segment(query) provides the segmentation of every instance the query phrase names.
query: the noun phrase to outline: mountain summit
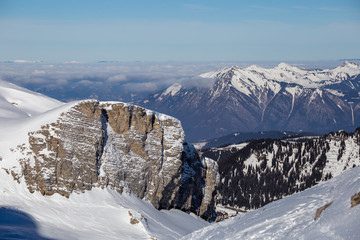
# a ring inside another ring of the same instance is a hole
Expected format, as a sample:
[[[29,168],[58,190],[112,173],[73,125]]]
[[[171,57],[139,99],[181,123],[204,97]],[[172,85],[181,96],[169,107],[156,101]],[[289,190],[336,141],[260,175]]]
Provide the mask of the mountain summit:
[[[264,68],[254,65],[244,68],[237,66],[226,67],[216,71],[205,73],[199,76],[206,78],[214,78],[215,82],[211,88],[186,88],[176,84],[165,90],[151,96],[147,99],[139,103],[145,107],[169,114],[180,119],[187,134],[188,140],[195,141],[219,136],[237,131],[287,130],[294,131],[309,131],[321,133],[340,129],[353,130],[360,122],[360,68],[358,64],[350,62],[344,62],[341,66],[331,69],[304,69],[282,63],[270,69]]]

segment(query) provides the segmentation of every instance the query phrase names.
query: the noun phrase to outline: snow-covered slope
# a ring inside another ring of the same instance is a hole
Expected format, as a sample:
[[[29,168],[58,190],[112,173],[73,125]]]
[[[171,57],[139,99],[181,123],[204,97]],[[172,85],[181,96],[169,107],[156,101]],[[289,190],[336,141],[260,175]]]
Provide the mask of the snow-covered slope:
[[[56,100],[35,92],[28,90],[7,82],[0,80],[0,118],[22,118],[27,117],[34,116],[47,111],[51,109],[62,105],[62,103]]]
[[[31,194],[23,181],[19,184],[12,179],[5,171],[0,171],[0,239],[83,239],[148,239],[152,238],[161,239],[177,239],[209,224],[193,214],[188,214],[178,210],[166,210],[158,211],[149,203],[141,200],[132,194],[126,193],[120,194],[113,190],[96,188],[81,194],[73,194],[68,199],[57,194],[50,196],[44,196],[37,192]]]
[[[269,80],[273,80],[279,82],[292,83],[309,88],[318,88],[322,86],[339,83],[348,78],[360,74],[360,67],[357,63],[345,61],[342,65],[332,69],[315,70],[301,69],[282,62],[277,66],[270,69],[264,68],[254,65],[244,68],[236,66],[229,67],[216,71],[202,74],[201,76],[207,78],[222,78],[232,72],[232,85],[240,91],[248,86],[264,86],[264,84],[268,84]],[[277,89],[273,86],[273,90]]]
[[[181,239],[184,239],[254,239],[341,239],[358,239],[360,235],[360,229],[359,225],[360,217],[360,204],[351,208],[351,197],[360,192],[360,166],[347,171],[335,178],[304,191],[274,202],[267,205],[259,209],[221,222],[199,230]],[[333,203],[323,211],[318,219],[314,220],[317,210],[331,202]]]
[[[179,121],[169,116],[124,103],[114,102],[100,103],[94,100],[78,101],[64,104],[52,99],[1,81],[0,88],[0,153],[0,239],[177,239],[209,223],[192,214],[188,214],[179,210],[157,210],[153,205],[158,204],[157,208],[170,208],[167,204],[177,204],[178,209],[184,207],[181,202],[174,199],[181,182],[183,131]],[[187,195],[183,192],[182,197],[186,200]],[[150,197],[156,194],[156,200]]]

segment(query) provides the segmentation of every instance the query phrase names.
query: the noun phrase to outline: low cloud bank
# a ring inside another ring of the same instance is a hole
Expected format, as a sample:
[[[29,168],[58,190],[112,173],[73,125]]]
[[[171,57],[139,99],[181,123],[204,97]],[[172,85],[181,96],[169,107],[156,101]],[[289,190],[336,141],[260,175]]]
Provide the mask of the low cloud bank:
[[[76,99],[95,98],[102,100],[136,101],[144,98],[150,94],[160,91],[175,83],[179,83],[183,86],[189,88],[195,87],[202,88],[209,88],[214,84],[214,79],[203,78],[199,77],[200,74],[233,65],[238,65],[244,67],[254,64],[268,68],[274,67],[279,62],[207,62],[203,63],[169,62],[158,63],[154,62],[112,62],[80,63],[76,62],[60,63],[32,62],[23,61],[21,62],[6,62],[0,63],[0,79],[5,80],[44,94],[62,101],[67,101]],[[319,63],[310,63],[311,66],[319,66]],[[340,63],[335,61],[331,64],[335,66]],[[309,66],[309,63],[305,64],[300,63],[301,66]]]
[[[42,62],[36,63],[14,63],[0,63],[0,79],[11,82],[16,84],[42,93],[58,99],[64,101],[82,98],[98,98],[101,100],[118,100],[131,101],[135,98],[140,99],[150,94],[166,88],[174,83],[179,83],[186,87],[203,87],[208,88],[212,86],[214,80],[198,77],[202,73],[210,71],[229,65],[229,63],[148,63],[141,62],[127,63],[118,62],[80,63],[75,64],[71,63],[59,63],[55,64]]]

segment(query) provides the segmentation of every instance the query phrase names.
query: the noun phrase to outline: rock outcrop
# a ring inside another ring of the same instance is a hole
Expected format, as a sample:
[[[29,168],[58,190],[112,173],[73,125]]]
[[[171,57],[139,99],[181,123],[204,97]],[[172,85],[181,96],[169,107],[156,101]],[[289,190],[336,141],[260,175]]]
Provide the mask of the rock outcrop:
[[[357,192],[359,193],[353,195],[351,198],[351,207],[354,207],[360,204],[360,192]]]
[[[314,221],[315,221],[320,218],[321,213],[333,203],[331,202],[328,203],[321,207],[317,209],[314,219]]]
[[[123,103],[101,102],[93,100],[79,102],[60,115],[56,121],[43,125],[39,130],[28,133],[28,142],[17,147],[14,151],[20,154],[19,160],[21,167],[21,173],[11,172],[16,179],[24,178],[30,192],[39,191],[44,195],[51,195],[57,193],[67,197],[74,192],[83,192],[94,187],[109,187],[119,192],[130,191],[140,198],[151,202],[153,206],[159,209],[177,208],[187,211],[193,211],[207,219],[211,216],[213,209],[212,202],[206,199],[215,189],[215,185],[210,189],[203,190],[207,174],[203,174],[203,165],[197,153],[188,154],[183,150],[191,145],[184,143],[184,133],[180,123],[177,119],[136,106]],[[190,175],[185,172],[190,171]]]

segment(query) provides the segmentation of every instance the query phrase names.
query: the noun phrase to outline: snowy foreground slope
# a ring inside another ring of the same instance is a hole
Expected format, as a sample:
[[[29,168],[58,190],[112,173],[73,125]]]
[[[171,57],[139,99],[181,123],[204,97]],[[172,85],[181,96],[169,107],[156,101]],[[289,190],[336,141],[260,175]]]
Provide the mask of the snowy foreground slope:
[[[158,210],[148,201],[140,199],[125,186],[121,194],[115,189],[95,182],[87,189],[70,189],[68,197],[60,196],[61,192],[56,191],[58,185],[72,178],[64,178],[75,171],[61,171],[54,176],[52,166],[48,164],[53,149],[49,145],[45,145],[47,138],[52,143],[65,141],[60,131],[67,121],[60,122],[59,129],[55,129],[60,116],[64,119],[64,115],[80,103],[76,102],[64,104],[52,99],[5,82],[0,81],[0,239],[148,239],[152,238],[161,239],[177,239],[200,228],[210,224],[193,214],[188,214],[178,210]],[[102,131],[101,126],[107,128],[107,147],[111,147],[111,138],[116,136],[110,132],[110,123],[99,123],[98,133]],[[39,144],[31,145],[29,139],[33,131],[44,140]],[[55,169],[65,169],[60,160],[61,155],[57,155]],[[74,169],[79,162],[75,155],[68,165]],[[34,174],[35,188],[32,194],[29,190],[32,174]],[[79,184],[74,186],[88,183],[82,179],[86,174],[80,174],[77,179]],[[41,135],[46,129],[45,124],[52,124],[46,136]],[[31,160],[28,166],[20,161],[25,157]],[[84,127],[92,128],[82,124],[84,134],[89,137],[92,132],[84,131]],[[83,142],[73,141],[71,150]],[[97,101],[87,101],[83,103],[90,106]],[[159,121],[170,121],[161,115]],[[87,170],[86,166],[75,170],[82,171]],[[136,154],[134,149],[131,156],[136,160]],[[164,136],[163,139],[170,139],[171,136]],[[90,150],[92,146],[82,145]],[[13,150],[22,143],[18,150]],[[84,143],[92,139],[84,139]],[[39,191],[42,187],[47,191]],[[60,145],[54,145],[58,150]],[[136,123],[135,118],[131,123]],[[137,133],[134,129],[131,133]]]
[[[304,191],[271,203],[257,210],[235,217],[196,231],[181,239],[284,239],[359,239],[360,233],[360,204],[351,208],[351,197],[360,191],[360,167],[355,167],[332,179]],[[320,218],[313,220],[318,208],[322,207],[331,202],[333,203],[321,213]]]
[[[130,239],[149,239],[153,237],[159,239],[177,239],[193,231],[210,224],[194,215],[190,215],[179,210],[161,211],[156,210],[151,204],[141,200],[131,194],[126,193],[120,194],[113,190],[96,188],[79,194],[72,194],[69,199],[56,194],[52,196],[43,196],[38,192],[30,194],[24,183],[18,184],[5,171],[0,171],[0,239],[11,239],[15,236],[19,239]],[[13,210],[12,215],[6,214],[6,210]]]

